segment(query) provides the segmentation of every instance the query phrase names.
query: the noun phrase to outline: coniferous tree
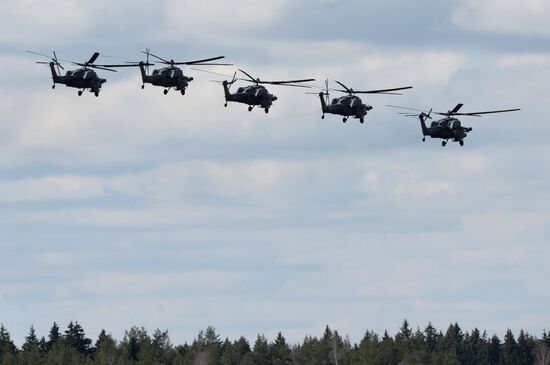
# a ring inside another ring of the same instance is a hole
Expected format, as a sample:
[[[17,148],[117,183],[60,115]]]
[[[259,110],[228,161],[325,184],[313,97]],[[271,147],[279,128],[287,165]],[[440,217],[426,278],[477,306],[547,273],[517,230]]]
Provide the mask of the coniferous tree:
[[[270,353],[271,363],[274,365],[283,365],[291,363],[291,350],[281,332],[279,332],[273,344],[270,348],[269,353]]]
[[[48,339],[46,343],[48,351],[52,349],[55,344],[61,338],[60,329],[56,322],[54,322],[49,332]]]
[[[22,350],[25,352],[29,352],[34,349],[38,350],[39,346],[39,342],[34,326],[31,326],[30,329],[29,333],[27,337],[25,337],[25,341],[23,345],[22,346]]]
[[[514,364],[514,365],[518,363],[517,348],[517,344],[514,337],[512,332],[509,328],[505,334],[504,341],[502,351],[502,359],[505,364]]]
[[[518,364],[523,365],[527,365],[532,364],[534,360],[533,353],[534,348],[535,344],[532,338],[528,334],[521,330],[517,341],[517,354]]]
[[[107,334],[103,328],[95,342],[93,354],[94,358],[94,363],[104,365],[112,365],[115,363],[117,356],[117,344],[111,335]]]
[[[258,365],[271,365],[272,363],[270,358],[268,342],[264,335],[258,335],[254,345],[252,356],[253,364]]]
[[[41,354],[39,346],[39,341],[35,331],[34,326],[31,326],[29,333],[27,337],[25,337],[25,341],[22,347],[22,352],[18,356],[23,364],[33,365],[41,363]]]
[[[12,362],[16,352],[16,347],[12,340],[10,335],[8,331],[3,324],[0,324],[0,361],[4,363],[8,364]]]
[[[71,321],[68,326],[66,332],[65,330],[64,339],[68,346],[73,348],[79,353],[86,356],[91,355],[92,351],[91,350],[92,339],[86,338],[84,330],[81,325],[77,322],[73,322]]]
[[[222,346],[222,354],[219,362],[223,365],[233,365],[250,364],[252,360],[251,355],[251,351],[250,346],[248,342],[244,337],[240,337],[240,338],[232,344],[227,337]]]
[[[219,364],[219,362],[221,351],[222,342],[220,339],[213,326],[208,326],[204,333],[204,343],[206,347],[206,350],[208,354],[208,364]]]
[[[500,340],[497,335],[493,335],[490,342],[488,346],[488,353],[489,363],[492,365],[496,365],[500,363],[502,355],[501,344]]]
[[[471,334],[467,334],[464,339],[464,363],[474,365],[488,365],[489,363],[488,350],[486,338],[486,335],[481,336],[480,332],[476,327]]]
[[[428,353],[432,353],[437,350],[436,349],[438,340],[437,332],[436,330],[432,325],[430,321],[424,331],[426,343],[426,348]]]
[[[401,327],[400,326],[400,331],[396,334],[395,339],[395,343],[399,350],[402,355],[410,352],[411,346],[412,330],[409,325],[408,321],[405,318]]]
[[[39,341],[39,349],[42,354],[46,353],[48,351],[47,342],[44,337],[45,336],[42,336]]]

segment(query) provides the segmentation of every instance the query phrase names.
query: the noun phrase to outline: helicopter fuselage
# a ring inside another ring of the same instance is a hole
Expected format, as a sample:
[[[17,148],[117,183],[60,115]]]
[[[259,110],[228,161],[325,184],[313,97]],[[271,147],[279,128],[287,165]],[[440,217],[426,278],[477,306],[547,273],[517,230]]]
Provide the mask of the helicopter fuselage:
[[[464,139],[472,129],[471,127],[466,127],[462,126],[460,121],[456,118],[451,117],[447,117],[441,120],[433,121],[429,127],[425,124],[426,118],[425,114],[421,114],[420,117],[423,135],[433,138],[443,139],[443,146],[445,146],[448,140],[452,140],[454,142],[459,142],[462,146],[464,143]]]
[[[105,83],[106,79],[99,78],[94,70],[85,67],[80,69],[67,71],[65,75],[58,75],[55,69],[53,61],[50,65],[54,85],[51,87],[55,89],[55,84],[63,84],[69,87],[81,89],[78,94],[82,96],[82,90],[88,90],[98,95],[103,83]]]
[[[180,91],[184,95],[187,87],[194,78],[185,76],[180,68],[175,66],[170,66],[159,69],[155,69],[150,75],[147,74],[144,63],[140,62],[139,64],[142,76],[143,88],[146,83],[165,88],[165,95],[168,89],[173,88]]]
[[[274,95],[269,93],[265,87],[261,85],[252,85],[243,87],[239,87],[235,93],[230,93],[227,80],[221,84],[224,88],[226,104],[227,106],[227,102],[235,102],[249,105],[249,112],[256,106],[263,108],[267,113],[272,104],[278,98]]]
[[[337,98],[334,98],[330,104],[328,104],[324,97],[327,94],[321,93],[319,94],[324,118],[324,114],[334,114],[344,116],[344,122],[346,122],[348,117],[358,118],[362,124],[364,122],[364,118],[373,107],[365,104],[364,104],[360,98],[354,95],[348,95]]]

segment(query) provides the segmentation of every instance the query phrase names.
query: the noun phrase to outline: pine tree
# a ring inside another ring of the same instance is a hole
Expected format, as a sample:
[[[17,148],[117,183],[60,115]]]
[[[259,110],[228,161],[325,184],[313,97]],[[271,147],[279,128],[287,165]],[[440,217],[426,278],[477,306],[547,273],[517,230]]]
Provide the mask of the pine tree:
[[[107,334],[103,328],[95,342],[93,354],[94,358],[94,363],[110,365],[114,364],[117,357],[117,346],[116,342],[111,335]]]
[[[39,349],[42,354],[46,353],[48,351],[47,342],[44,337],[43,335],[39,341]]]
[[[204,341],[206,348],[207,353],[208,351],[208,364],[219,364],[219,358],[220,360],[222,342],[220,339],[213,326],[208,326],[204,334]]]
[[[56,322],[54,322],[49,332],[47,344],[47,347],[48,351],[52,349],[55,344],[61,338],[60,329]]]
[[[464,346],[464,358],[465,364],[478,365],[482,365],[489,364],[489,361],[487,344],[484,338],[480,335],[480,331],[476,328],[471,332],[473,333],[465,335]]]
[[[34,326],[31,325],[29,333],[27,337],[25,337],[25,342],[22,346],[22,350],[25,352],[29,352],[34,349],[38,350],[39,345],[39,341],[37,336],[35,330]]]
[[[283,365],[291,363],[291,358],[290,356],[291,352],[290,348],[287,344],[285,338],[283,337],[281,332],[279,332],[274,342],[269,351],[272,364],[275,365]]]
[[[521,365],[528,365],[533,363],[534,359],[533,352],[535,345],[534,341],[530,335],[521,330],[518,338],[517,345],[517,353],[518,363]]]
[[[426,345],[428,353],[432,353],[436,350],[438,337],[437,336],[437,332],[436,330],[432,325],[430,321],[424,331],[424,333],[425,333]]]
[[[518,364],[517,348],[517,344],[513,335],[512,330],[508,329],[505,335],[504,340],[502,352],[502,359],[505,364]]]
[[[0,361],[7,361],[7,359],[12,359],[16,351],[16,347],[12,340],[10,335],[8,331],[3,324],[0,324]]]
[[[269,348],[267,339],[262,335],[258,335],[254,345],[252,357],[254,365],[271,365],[272,363],[269,354]]]
[[[86,356],[92,353],[91,349],[92,339],[86,338],[84,330],[77,321],[73,323],[71,320],[65,332],[64,339],[69,346],[73,348],[79,353]]]
[[[493,335],[490,342],[488,346],[488,353],[489,363],[492,365],[496,365],[500,362],[502,355],[501,345],[500,340],[496,334],[494,335]]]

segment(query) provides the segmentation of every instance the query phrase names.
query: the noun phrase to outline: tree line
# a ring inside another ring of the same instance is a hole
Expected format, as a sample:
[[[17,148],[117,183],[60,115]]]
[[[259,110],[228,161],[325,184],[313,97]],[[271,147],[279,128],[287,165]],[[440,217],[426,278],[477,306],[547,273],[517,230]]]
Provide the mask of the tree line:
[[[55,321],[47,336],[39,338],[32,325],[20,349],[14,343],[7,328],[0,326],[0,365],[66,365],[79,364],[124,365],[128,364],[173,365],[270,365],[297,364],[304,365],[401,364],[438,364],[451,365],[455,364],[510,365],[537,364],[550,365],[550,333],[544,332],[541,338],[536,338],[521,330],[516,338],[511,330],[507,331],[502,340],[496,335],[489,336],[477,329],[465,333],[457,323],[451,324],[444,333],[429,324],[423,329],[412,329],[406,319],[397,333],[392,338],[386,330],[383,335],[367,330],[359,343],[351,343],[349,337],[344,337],[327,326],[320,337],[306,336],[301,343],[289,344],[280,331],[272,342],[263,335],[258,335],[252,345],[244,336],[232,341],[227,338],[223,340],[212,326],[200,332],[192,342],[176,345],[172,344],[167,331],[155,330],[151,335],[143,328],[133,327],[125,332],[124,338],[119,342],[103,329],[95,340],[87,337],[83,328],[78,322],[70,322],[63,332]]]

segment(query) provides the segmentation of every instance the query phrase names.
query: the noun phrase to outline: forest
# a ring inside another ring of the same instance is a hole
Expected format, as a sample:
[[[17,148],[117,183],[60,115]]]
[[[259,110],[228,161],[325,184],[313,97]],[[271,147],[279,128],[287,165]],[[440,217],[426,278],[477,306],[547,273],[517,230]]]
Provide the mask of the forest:
[[[199,333],[191,343],[177,344],[171,343],[168,332],[157,329],[151,335],[143,328],[133,327],[125,332],[124,338],[119,341],[102,329],[95,341],[87,336],[82,326],[77,322],[71,322],[64,331],[54,322],[47,336],[39,336],[32,325],[21,347],[16,346],[7,328],[0,326],[0,365],[40,364],[55,365],[89,364],[122,365],[126,364],[215,365],[260,365],[305,364],[311,365],[392,364],[514,364],[550,364],[550,334],[545,331],[539,339],[522,330],[515,336],[511,330],[507,331],[502,340],[496,335],[490,335],[479,330],[463,331],[457,323],[449,325],[445,332],[435,329],[430,322],[424,329],[419,328],[413,329],[405,319],[398,332],[391,337],[386,330],[382,335],[367,330],[359,343],[351,343],[349,337],[341,335],[327,326],[320,337],[306,336],[301,343],[292,344],[279,332],[273,340],[269,340],[263,335],[258,335],[253,343],[242,337],[232,340],[222,337],[212,326]]]

